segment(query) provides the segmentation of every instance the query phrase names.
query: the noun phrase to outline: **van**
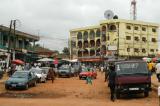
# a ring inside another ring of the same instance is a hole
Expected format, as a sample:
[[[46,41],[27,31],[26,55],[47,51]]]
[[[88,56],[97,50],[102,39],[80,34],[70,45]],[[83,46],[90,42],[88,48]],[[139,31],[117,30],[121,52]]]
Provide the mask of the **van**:
[[[116,83],[115,89],[117,98],[120,98],[120,95],[126,93],[144,93],[144,95],[146,98],[149,94],[150,89],[151,91],[151,76],[150,72],[149,72],[147,67],[147,63],[143,61],[122,61],[120,62],[116,62],[115,65],[116,77],[115,81],[116,79],[115,85]]]

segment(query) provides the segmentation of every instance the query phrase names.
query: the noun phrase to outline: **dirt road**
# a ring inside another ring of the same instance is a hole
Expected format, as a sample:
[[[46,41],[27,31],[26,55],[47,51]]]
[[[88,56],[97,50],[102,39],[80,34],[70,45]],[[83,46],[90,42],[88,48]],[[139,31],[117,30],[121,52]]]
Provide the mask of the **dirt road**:
[[[106,83],[104,83],[104,76],[100,73],[98,73],[98,77],[97,79],[93,81],[93,85],[87,85],[84,80],[79,80],[78,77],[72,78],[59,78],[55,80],[54,84],[52,84],[50,80],[46,83],[43,83],[39,84],[35,87],[33,87],[28,90],[18,90],[6,91],[2,82],[0,85],[0,106],[143,106],[158,106],[158,98],[155,92],[151,92],[149,97],[145,98],[141,95],[135,95],[131,97],[125,96],[120,99],[115,101],[116,102],[111,102],[110,99],[109,90]]]

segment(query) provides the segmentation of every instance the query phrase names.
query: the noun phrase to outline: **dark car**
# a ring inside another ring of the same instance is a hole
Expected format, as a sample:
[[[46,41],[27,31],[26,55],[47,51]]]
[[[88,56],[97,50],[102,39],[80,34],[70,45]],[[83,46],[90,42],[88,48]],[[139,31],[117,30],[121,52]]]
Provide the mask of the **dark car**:
[[[147,63],[143,61],[120,61],[122,62],[117,62],[115,63],[116,77],[116,95],[118,99],[120,96],[120,94],[127,93],[144,93],[144,95],[146,98],[149,94],[150,89],[151,91],[151,76],[147,68]]]
[[[5,87],[6,89],[17,88],[22,88],[27,89],[31,86],[36,86],[36,84],[37,78],[35,74],[30,71],[16,71],[5,83]]]
[[[58,70],[58,77],[66,77],[70,78],[71,76],[71,68],[67,67],[60,67]]]
[[[1,68],[0,73],[0,79],[2,79],[4,72]]]

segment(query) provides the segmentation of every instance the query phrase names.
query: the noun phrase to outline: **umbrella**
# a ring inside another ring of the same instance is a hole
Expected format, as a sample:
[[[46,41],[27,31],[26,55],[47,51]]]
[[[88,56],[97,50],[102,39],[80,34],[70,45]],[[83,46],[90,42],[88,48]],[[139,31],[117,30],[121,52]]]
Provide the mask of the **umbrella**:
[[[153,59],[145,57],[141,59],[145,60],[143,61],[149,62]]]
[[[17,64],[24,64],[24,62],[23,61],[19,59],[14,59],[16,60],[12,60],[12,63]]]
[[[43,62],[48,62],[52,61],[53,63],[53,59],[47,58],[43,58],[36,61]]]
[[[152,61],[156,62],[158,60],[155,56],[155,58],[152,58]]]

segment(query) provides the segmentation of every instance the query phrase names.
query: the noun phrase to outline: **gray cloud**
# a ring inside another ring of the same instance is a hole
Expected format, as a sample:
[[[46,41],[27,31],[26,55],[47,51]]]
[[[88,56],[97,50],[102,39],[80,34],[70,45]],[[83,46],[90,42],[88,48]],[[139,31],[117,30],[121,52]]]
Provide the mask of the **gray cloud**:
[[[0,24],[4,24],[4,25],[8,26],[11,19],[19,19],[21,22],[21,26],[17,27],[17,29],[30,33],[38,35],[38,31],[41,37],[42,36],[43,36],[40,42],[42,46],[43,45],[54,50],[55,49],[62,50],[64,46],[67,46],[67,39],[69,35],[69,30],[73,28],[81,27],[91,25],[99,24],[99,21],[104,19],[103,15],[105,10],[109,9],[113,10],[115,14],[116,14],[120,17],[118,18],[129,19],[130,17],[130,0],[0,0]],[[137,7],[137,14],[138,20],[140,20],[159,23],[160,15],[158,12],[160,9],[159,5],[160,1],[158,0],[138,0]]]

